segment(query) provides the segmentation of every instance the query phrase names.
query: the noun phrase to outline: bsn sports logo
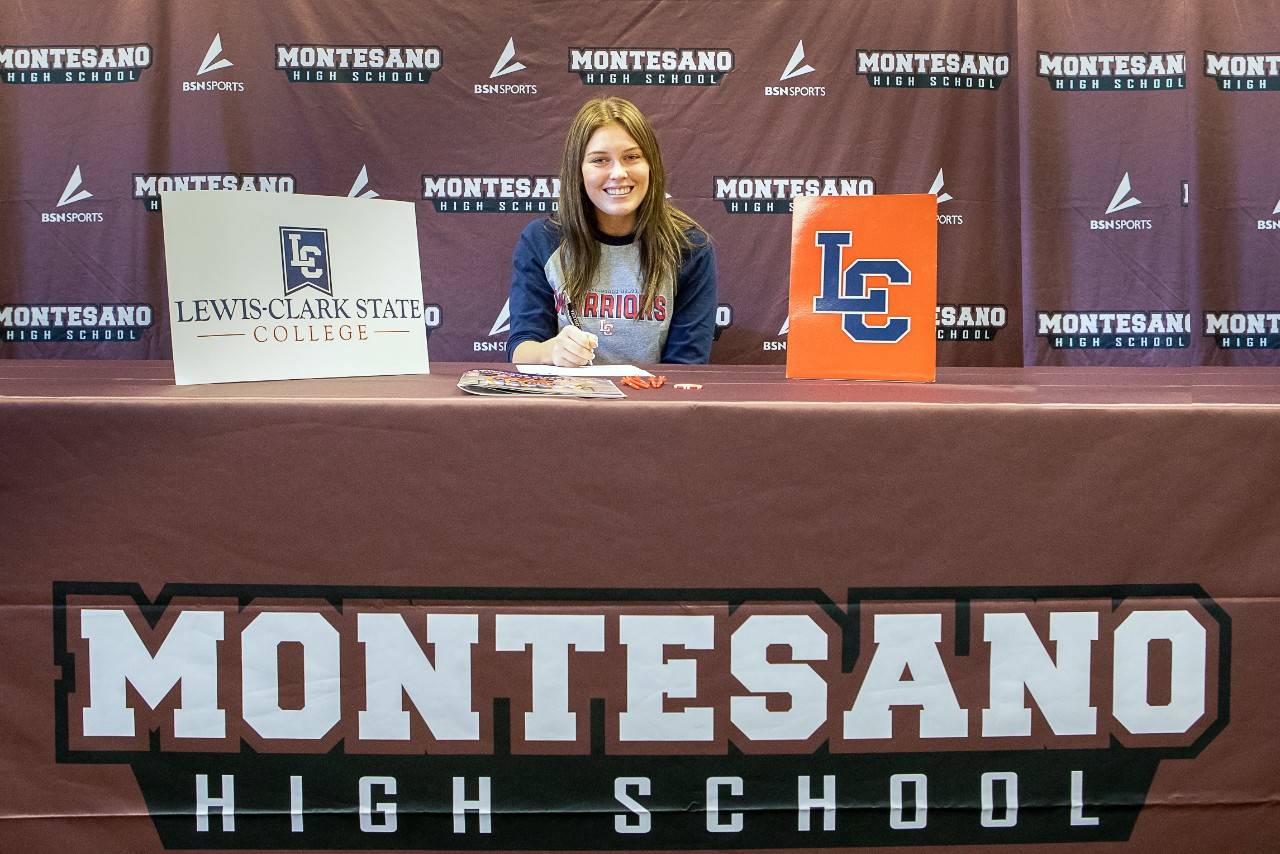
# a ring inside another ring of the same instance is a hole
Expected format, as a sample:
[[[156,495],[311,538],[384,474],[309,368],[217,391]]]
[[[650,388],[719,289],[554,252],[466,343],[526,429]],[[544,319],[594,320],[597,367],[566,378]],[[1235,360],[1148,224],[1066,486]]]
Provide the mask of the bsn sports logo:
[[[558,176],[548,175],[499,176],[451,175],[422,175],[422,198],[432,202],[437,212],[448,213],[552,213],[558,210],[560,183]]]
[[[207,50],[196,72],[197,78],[234,66],[233,62],[223,56],[223,48],[220,33],[216,33]],[[247,89],[242,81],[234,81],[214,79],[182,81],[181,88],[182,92],[243,92]]]
[[[77,164],[70,176],[56,204],[57,208],[76,204],[91,198],[94,194],[83,188],[81,166]],[[41,223],[101,223],[106,219],[101,211],[78,211],[42,211],[41,216]]]
[[[585,47],[569,47],[568,70],[578,75],[584,85],[715,86],[734,68],[735,58],[731,49],[700,49]]]
[[[275,49],[275,68],[283,72],[290,83],[428,84],[433,71],[442,68],[442,53],[439,47],[432,45],[377,45],[276,44]]]
[[[1213,78],[1221,91],[1280,91],[1280,53],[1241,54],[1219,53],[1205,51],[1205,76]]]
[[[857,50],[857,74],[864,77],[869,85],[875,88],[932,88],[995,91],[1010,73],[1010,55],[1003,53],[980,53],[944,51]]]
[[[792,212],[794,198],[802,196],[866,196],[875,194],[875,178],[860,176],[726,176],[713,178],[713,197],[722,201],[726,212],[740,214],[786,214]]]
[[[489,76],[490,81],[526,70],[525,64],[517,60],[517,53],[514,37],[509,37],[496,62]],[[476,95],[530,95],[537,94],[537,85],[532,83],[505,83],[476,83],[473,90]]]
[[[52,591],[56,757],[61,763],[129,763],[164,847],[517,849],[578,850],[589,827],[595,849],[785,848],[1126,841],[1162,762],[1190,762],[1222,731],[1230,717],[1231,616],[1196,586],[848,589],[840,602],[809,589],[497,589],[168,585],[153,602],[137,584],[57,582]]]
[[[289,174],[245,173],[148,173],[133,175],[132,198],[142,200],[148,211],[159,211],[161,207],[159,192],[174,192],[200,190],[212,190],[293,193],[295,189],[295,177]]]
[[[767,352],[780,351],[786,351],[787,347],[787,341],[781,339],[789,333],[789,318],[783,319],[783,321],[775,338],[771,340],[767,339],[762,342],[762,350]]]
[[[1105,215],[1109,216],[1142,204],[1141,200],[1132,195],[1132,187],[1129,173],[1125,172],[1105,209]],[[1153,222],[1149,219],[1090,219],[1089,224],[1090,230],[1129,230],[1146,231],[1153,230]]]
[[[867,315],[882,317],[889,311],[889,291],[887,287],[870,287],[871,281],[883,281],[892,286],[910,286],[912,273],[899,259],[858,259],[841,271],[843,248],[852,244],[852,231],[817,231],[814,242],[822,248],[822,291],[813,301],[814,313],[842,314],[842,330],[855,343],[897,343],[907,336],[911,327],[911,317],[888,316],[883,323],[872,325],[867,322]]]
[[[348,198],[355,198],[374,199],[379,198],[379,194],[369,187],[369,180],[367,164],[363,164],[352,186],[347,195]]]
[[[1189,347],[1191,315],[1187,312],[1149,311],[1107,311],[1103,312],[1037,312],[1037,335],[1044,338],[1052,349],[1182,349]]]
[[[1203,336],[1214,338],[1218,347],[1222,349],[1280,349],[1280,312],[1205,312],[1203,316],[1204,325]]]
[[[126,83],[138,81],[143,70],[152,66],[152,49],[149,43],[119,45],[47,46],[0,46],[0,80],[9,84],[77,84]]]
[[[1186,88],[1185,52],[1082,54],[1039,51],[1036,75],[1044,77],[1053,91],[1128,91],[1177,90]]]
[[[0,340],[7,342],[121,342],[140,340],[142,334],[153,323],[153,308],[148,304],[78,304],[74,305],[28,304],[5,304],[0,307]]]
[[[492,338],[502,335],[507,335],[510,331],[510,304],[509,297],[504,303],[494,321],[487,337]],[[473,352],[505,353],[507,348],[507,341],[477,340],[473,342]]]
[[[998,332],[1007,325],[1008,311],[1006,306],[997,304],[986,305],[970,304],[941,304],[936,307],[935,324],[938,341],[992,341]]]
[[[946,202],[953,200],[953,196],[944,190],[944,170],[940,168],[928,191],[929,194],[935,195],[939,206]],[[948,214],[938,213],[937,218],[938,225],[964,225],[963,214]]]
[[[281,226],[279,230],[284,281],[284,296],[289,296],[309,286],[328,296],[334,296],[330,269],[330,254],[326,229],[287,227]]]
[[[789,60],[778,80],[781,83],[812,73],[816,70],[813,66],[806,63],[804,46],[802,40],[797,42]],[[764,86],[764,96],[807,97],[821,97],[826,95],[826,88],[822,86],[793,84],[786,86]]]
[[[1280,230],[1280,199],[1272,210],[1270,219],[1259,219],[1257,222],[1257,229],[1261,231],[1269,231]]]

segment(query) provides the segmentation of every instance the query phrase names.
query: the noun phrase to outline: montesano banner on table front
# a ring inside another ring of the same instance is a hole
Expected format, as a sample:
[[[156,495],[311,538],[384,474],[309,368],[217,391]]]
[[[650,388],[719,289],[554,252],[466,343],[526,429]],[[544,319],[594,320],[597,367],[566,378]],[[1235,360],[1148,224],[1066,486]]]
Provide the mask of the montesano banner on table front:
[[[152,599],[135,583],[58,582],[53,585],[57,761],[130,766],[160,840],[167,849],[688,850],[1113,842],[1129,838],[1162,762],[1191,763],[1228,723],[1231,618],[1197,586],[850,589],[841,603],[814,589],[661,589],[405,588],[168,584]]]
[[[788,377],[881,380],[933,381],[936,375],[937,233],[937,197],[930,195],[850,197],[801,197],[794,200],[790,277],[789,344],[786,363]]]

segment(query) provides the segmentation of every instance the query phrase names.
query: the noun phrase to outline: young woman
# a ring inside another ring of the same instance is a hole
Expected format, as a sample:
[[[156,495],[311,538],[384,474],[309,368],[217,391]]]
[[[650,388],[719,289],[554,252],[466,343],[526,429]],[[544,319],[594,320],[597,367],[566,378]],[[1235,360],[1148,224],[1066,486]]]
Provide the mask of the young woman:
[[[666,201],[664,171],[658,145],[649,122],[633,104],[620,98],[600,98],[585,103],[569,127],[562,164],[559,210],[553,218],[533,221],[524,229],[513,256],[508,354],[512,362],[580,366],[590,363],[705,363],[709,360],[716,306],[716,262],[708,237],[692,219]]]

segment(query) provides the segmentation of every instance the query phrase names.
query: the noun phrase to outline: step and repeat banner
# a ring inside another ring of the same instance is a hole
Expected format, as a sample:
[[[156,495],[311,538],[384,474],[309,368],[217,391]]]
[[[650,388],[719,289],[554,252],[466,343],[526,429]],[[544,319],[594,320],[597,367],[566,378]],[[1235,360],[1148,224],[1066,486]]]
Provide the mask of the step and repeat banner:
[[[706,227],[718,249],[720,289],[713,362],[767,363],[785,360],[791,203],[796,196],[935,193],[939,201],[938,355],[940,365],[1274,365],[1280,353],[1280,177],[1271,163],[1280,117],[1280,7],[1275,0],[1239,0],[1226,13],[1206,0],[1099,0],[1082,10],[1066,0],[965,0],[829,2],[444,2],[307,0],[174,2],[163,0],[54,1],[0,7],[0,356],[15,358],[170,358],[159,191],[201,189],[378,197],[416,202],[430,352],[436,360],[504,359],[511,250],[526,222],[556,212],[559,158],[568,122],[584,99],[609,94],[631,99],[651,118],[663,147],[672,200]]]

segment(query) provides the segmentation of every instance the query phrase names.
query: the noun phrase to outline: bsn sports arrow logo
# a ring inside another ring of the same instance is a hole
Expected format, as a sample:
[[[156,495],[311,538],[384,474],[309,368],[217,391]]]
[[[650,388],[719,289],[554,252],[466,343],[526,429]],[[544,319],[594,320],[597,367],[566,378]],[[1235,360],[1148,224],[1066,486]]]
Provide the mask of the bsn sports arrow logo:
[[[816,69],[812,66],[804,63],[805,55],[802,39],[797,44],[789,61],[783,73],[779,79],[779,83],[812,72]]]
[[[367,198],[371,199],[380,197],[377,192],[371,189],[367,189],[369,182],[367,164],[363,164],[360,171],[348,194],[348,198]]]
[[[490,331],[489,336],[494,336],[505,333],[510,332],[510,313],[509,298],[505,301],[501,310]]]
[[[215,35],[197,72],[198,76],[232,66],[232,62],[224,58],[219,58],[222,51],[220,33]]]
[[[941,167],[928,192],[937,196],[938,203],[941,204],[954,198],[943,189],[944,183],[944,178],[943,169]]]
[[[488,78],[492,79],[524,70],[526,66],[522,63],[514,60],[516,52],[513,37],[510,37]]]
[[[1141,204],[1141,200],[1131,196],[1131,186],[1129,173],[1125,172],[1106,210],[1106,214],[1112,214]]]
[[[81,167],[78,163],[64,188],[56,207],[61,207],[90,198],[94,195],[86,190],[81,189],[82,183]]]

